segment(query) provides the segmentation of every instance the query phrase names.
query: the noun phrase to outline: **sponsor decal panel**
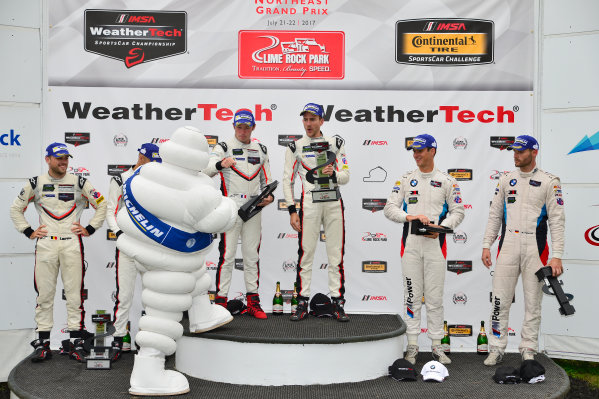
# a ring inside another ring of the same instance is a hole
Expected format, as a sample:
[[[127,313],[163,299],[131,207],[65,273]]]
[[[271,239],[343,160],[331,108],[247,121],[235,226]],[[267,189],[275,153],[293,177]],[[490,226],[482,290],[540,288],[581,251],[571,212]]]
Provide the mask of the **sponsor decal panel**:
[[[453,272],[459,275],[460,274],[472,271],[473,263],[472,261],[468,260],[448,260],[447,263],[447,269],[448,271]]]
[[[450,336],[455,337],[468,337],[472,336],[472,329],[473,331],[472,325],[462,324],[451,324],[453,325],[448,325],[448,332]]]
[[[115,134],[113,138],[113,144],[117,147],[125,147],[128,143],[128,139],[126,135],[124,134]]]
[[[237,270],[243,271],[244,270],[244,266],[243,259],[241,258],[235,258],[234,264],[234,268]]]
[[[466,304],[468,300],[467,295],[463,292],[456,292],[458,293],[454,293],[452,299],[454,304],[464,305]]]
[[[107,228],[106,240],[111,241],[116,241],[117,239],[116,235],[112,230],[108,229]]]
[[[278,145],[286,147],[291,143],[294,142],[302,137],[302,135],[278,135]]]
[[[455,230],[453,234],[453,242],[457,244],[464,244],[467,242],[468,238],[467,234],[463,231],[459,230]]]
[[[362,201],[362,209],[371,211],[373,213],[384,209],[387,200],[384,198],[363,198]]]
[[[214,135],[205,135],[205,137],[208,143],[210,148],[214,147],[218,142],[219,138],[218,136]]]
[[[387,263],[386,261],[376,260],[367,260],[362,262],[362,272],[367,273],[386,273],[387,271]]]
[[[88,132],[65,132],[65,143],[74,145],[76,147],[85,144],[90,143],[90,133]]]
[[[456,180],[461,181],[469,181],[473,179],[473,169],[455,168],[453,169],[448,169],[448,173],[456,179]]]
[[[345,33],[341,31],[297,31],[243,30],[238,33],[238,76],[242,79],[343,79],[345,74]]]
[[[365,232],[363,236],[362,237],[362,241],[369,242],[384,242],[388,241],[388,240],[387,236],[383,233],[376,232],[374,233],[369,232]]]
[[[453,19],[421,19],[401,20],[396,22],[396,62],[404,64],[446,66],[484,64],[494,63],[494,22],[489,20],[452,18]]]
[[[288,210],[286,201],[283,199],[279,199],[277,202],[277,208],[278,210],[287,212]],[[300,199],[295,199],[295,206],[298,212],[301,208],[301,204]]]
[[[136,165],[128,164],[109,164],[107,167],[107,174],[110,176],[118,176],[122,173],[128,170],[134,166]]]
[[[90,9],[85,11],[84,23],[85,31],[84,47],[86,51],[103,56],[123,61],[128,69],[142,63],[185,53],[187,49],[187,13],[183,11],[152,11],[108,10]]]
[[[490,146],[493,148],[497,148],[501,150],[507,149],[508,146],[514,143],[515,139],[515,136],[491,136],[490,139]]]
[[[468,143],[467,139],[461,136],[454,139],[453,142],[454,149],[461,149],[463,150],[467,148],[468,144]]]
[[[291,271],[295,272],[297,268],[297,262],[291,259],[290,259],[283,261],[282,268],[284,272],[287,272]]]
[[[588,244],[595,246],[599,246],[599,225],[596,225],[586,230],[584,235],[586,240]]]
[[[363,295],[362,301],[388,301],[387,297],[386,296],[378,295],[370,295],[367,294]]]

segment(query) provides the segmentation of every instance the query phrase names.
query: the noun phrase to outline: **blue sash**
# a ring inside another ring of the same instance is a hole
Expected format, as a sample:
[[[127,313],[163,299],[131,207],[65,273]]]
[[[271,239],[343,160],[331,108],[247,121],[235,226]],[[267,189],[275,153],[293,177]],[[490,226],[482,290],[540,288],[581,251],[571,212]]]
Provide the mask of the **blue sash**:
[[[147,211],[136,201],[130,188],[130,185],[133,178],[138,175],[141,168],[138,168],[132,176],[127,181],[123,183],[123,198],[128,214],[138,229],[148,237],[157,243],[177,251],[189,253],[199,251],[209,246],[212,242],[212,234],[199,232],[193,233],[189,233],[176,228],[165,223]]]

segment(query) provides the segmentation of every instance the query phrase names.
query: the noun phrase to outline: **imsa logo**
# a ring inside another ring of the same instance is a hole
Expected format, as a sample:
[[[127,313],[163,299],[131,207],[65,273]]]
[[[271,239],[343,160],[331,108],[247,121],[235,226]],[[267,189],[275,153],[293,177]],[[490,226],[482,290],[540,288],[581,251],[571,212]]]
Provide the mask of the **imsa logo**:
[[[363,295],[363,296],[362,301],[386,301],[388,300],[386,296],[365,295]]]

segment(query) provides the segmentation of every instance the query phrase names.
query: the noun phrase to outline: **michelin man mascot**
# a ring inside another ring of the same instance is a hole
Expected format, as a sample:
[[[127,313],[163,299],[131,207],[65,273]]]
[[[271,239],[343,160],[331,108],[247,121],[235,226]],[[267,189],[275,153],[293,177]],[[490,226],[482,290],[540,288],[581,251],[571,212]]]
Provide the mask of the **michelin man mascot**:
[[[126,206],[117,214],[117,223],[123,232],[117,240],[117,247],[124,253],[133,258],[142,275],[143,290],[141,295],[146,314],[139,321],[139,331],[134,340],[141,347],[135,359],[130,381],[130,394],[156,396],[189,393],[189,385],[185,376],[177,371],[164,369],[165,357],[176,352],[177,340],[183,335],[182,312],[189,309],[190,332],[206,331],[227,323],[233,319],[230,313],[221,306],[211,304],[207,294],[211,281],[205,267],[205,257],[211,246],[213,233],[226,231],[233,227],[237,214],[237,206],[233,201],[222,196],[214,187],[212,179],[199,172],[208,165],[209,147],[203,134],[193,127],[184,127],[176,130],[169,141],[161,145],[160,152],[163,163],[149,163],[137,169],[133,176],[123,183],[123,198]]]

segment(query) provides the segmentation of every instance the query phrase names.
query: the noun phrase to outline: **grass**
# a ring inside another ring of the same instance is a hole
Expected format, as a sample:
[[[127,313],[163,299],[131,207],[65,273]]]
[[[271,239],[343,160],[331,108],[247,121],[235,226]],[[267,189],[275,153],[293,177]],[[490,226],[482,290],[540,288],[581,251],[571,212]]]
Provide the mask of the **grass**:
[[[561,367],[563,368],[570,377],[586,381],[594,388],[599,389],[599,363],[583,361],[559,359],[552,359]]]

